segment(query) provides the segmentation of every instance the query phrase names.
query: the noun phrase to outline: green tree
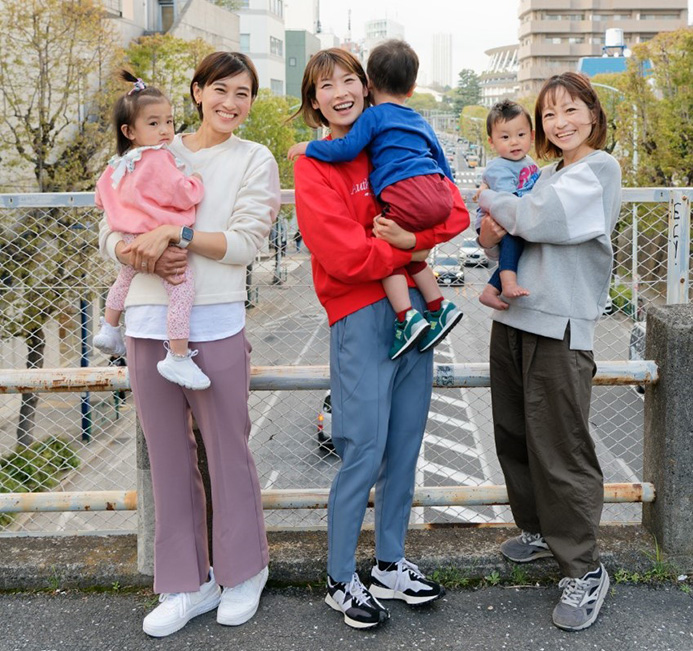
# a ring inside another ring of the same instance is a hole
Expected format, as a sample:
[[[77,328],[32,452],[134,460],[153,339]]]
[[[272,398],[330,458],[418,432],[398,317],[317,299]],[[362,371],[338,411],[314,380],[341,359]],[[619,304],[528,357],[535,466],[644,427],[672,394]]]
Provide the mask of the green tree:
[[[296,142],[297,129],[301,129],[300,133],[304,139],[310,139],[301,127],[302,120],[287,121],[291,114],[291,103],[289,98],[277,96],[267,89],[261,89],[257,98],[253,104],[250,114],[239,130],[238,135],[243,138],[263,144],[271,151],[278,163],[281,188],[294,188],[293,163],[287,159],[288,148]],[[290,207],[285,207],[281,210],[290,212]]]
[[[453,99],[454,111],[459,114],[465,106],[478,105],[481,99],[481,90],[478,76],[472,69],[464,69],[459,72],[457,86],[454,92]]]
[[[420,93],[414,92],[412,96],[407,100],[406,105],[416,111],[420,113],[426,110],[434,110],[440,107],[434,95],[427,93]]]
[[[211,45],[199,38],[191,41],[184,40],[168,34],[153,34],[142,37],[128,47],[125,53],[124,65],[149,84],[156,86],[162,90],[171,101],[177,126],[177,131],[185,131],[199,124],[199,117],[191,102],[189,92],[190,80],[197,65],[206,55],[215,50]]]
[[[618,107],[619,118],[616,133],[621,153],[619,157],[624,171],[624,178],[639,186],[657,185],[662,186],[690,185],[693,181],[693,82],[693,29],[683,29],[661,33],[649,41],[634,46],[625,77],[625,99]],[[633,169],[634,153],[636,153],[637,169]],[[651,63],[651,72],[646,73]]]
[[[35,188],[42,192],[89,189],[108,156],[108,128],[103,117],[110,103],[107,82],[117,49],[115,34],[99,3],[92,0],[4,0],[0,5],[0,140],[3,150],[3,165],[11,171],[13,179],[33,178]],[[46,322],[64,309],[68,301],[75,299],[80,280],[89,270],[89,260],[93,259],[93,245],[81,229],[79,211],[58,214],[56,210],[33,210],[6,215],[1,224],[0,270],[3,280],[0,296],[0,332],[3,337],[22,337],[27,345],[27,368],[43,367]],[[17,430],[17,443],[28,446],[32,441],[38,394],[23,393]]]

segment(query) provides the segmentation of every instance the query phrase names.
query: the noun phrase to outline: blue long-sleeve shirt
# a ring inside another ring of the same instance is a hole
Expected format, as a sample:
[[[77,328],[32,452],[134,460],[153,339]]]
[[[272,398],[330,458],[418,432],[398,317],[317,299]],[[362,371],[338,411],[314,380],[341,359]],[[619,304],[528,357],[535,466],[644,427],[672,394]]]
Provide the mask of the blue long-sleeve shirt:
[[[369,108],[362,113],[345,137],[331,140],[310,141],[305,155],[329,163],[352,161],[363,149],[368,148],[373,168],[369,178],[374,192],[378,197],[385,187],[412,177],[433,174],[443,174],[452,180],[452,173],[432,127],[415,111],[408,107],[392,103],[383,103]]]

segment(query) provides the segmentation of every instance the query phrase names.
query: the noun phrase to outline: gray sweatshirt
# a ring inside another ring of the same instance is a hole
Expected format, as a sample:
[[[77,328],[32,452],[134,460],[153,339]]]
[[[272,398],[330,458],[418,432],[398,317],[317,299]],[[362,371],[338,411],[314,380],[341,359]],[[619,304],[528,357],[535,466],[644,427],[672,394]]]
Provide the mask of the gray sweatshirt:
[[[545,167],[531,192],[521,197],[509,193],[486,190],[480,194],[479,205],[510,233],[522,237],[526,242],[518,267],[518,284],[530,290],[530,295],[509,300],[510,307],[504,311],[494,311],[493,319],[524,331],[555,339],[562,339],[570,322],[570,348],[576,350],[592,350],[595,326],[604,308],[612,270],[613,253],[611,243],[611,233],[618,219],[621,200],[621,175],[619,163],[604,151],[596,150],[575,163],[557,170],[558,162]]]

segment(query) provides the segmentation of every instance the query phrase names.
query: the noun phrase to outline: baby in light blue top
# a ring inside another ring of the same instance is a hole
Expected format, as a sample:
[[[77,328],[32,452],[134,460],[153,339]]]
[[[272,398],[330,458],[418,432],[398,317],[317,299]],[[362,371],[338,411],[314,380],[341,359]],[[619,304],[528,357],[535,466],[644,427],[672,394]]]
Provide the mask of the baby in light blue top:
[[[487,117],[487,130],[490,145],[500,155],[488,164],[482,178],[483,184],[491,190],[508,192],[521,196],[531,190],[539,176],[539,168],[527,153],[532,146],[533,136],[531,118],[526,109],[515,102],[504,100],[493,106]],[[528,290],[517,284],[517,271],[519,259],[525,244],[521,238],[507,234],[503,238],[500,243],[498,268],[494,272],[480,297],[481,304],[500,310],[505,310],[509,306],[500,296],[511,298],[529,295]],[[474,227],[479,232],[484,213],[479,207]]]

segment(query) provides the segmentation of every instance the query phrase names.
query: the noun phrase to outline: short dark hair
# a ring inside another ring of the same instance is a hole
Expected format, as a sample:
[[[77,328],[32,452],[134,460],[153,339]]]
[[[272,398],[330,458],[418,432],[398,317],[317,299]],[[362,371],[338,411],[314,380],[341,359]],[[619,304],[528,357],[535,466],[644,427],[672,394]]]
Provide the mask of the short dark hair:
[[[319,51],[310,58],[304,70],[301,88],[301,105],[292,118],[301,115],[306,125],[312,128],[317,128],[321,126],[329,126],[328,122],[319,110],[313,107],[313,103],[316,99],[317,86],[320,79],[332,77],[335,66],[339,66],[345,70],[356,75],[366,89],[368,85],[368,80],[361,64],[355,56],[348,51],[340,48],[330,48]],[[368,98],[366,98],[365,107],[369,106]]]
[[[190,95],[201,119],[203,119],[202,106],[196,103],[194,93],[195,83],[201,89],[217,80],[235,76],[244,72],[248,73],[251,80],[251,97],[256,99],[259,89],[259,80],[257,71],[251,59],[245,54],[237,52],[228,52],[218,51],[208,55],[198,64],[190,84]]]
[[[400,40],[389,40],[373,48],[369,56],[367,64],[367,72],[370,83],[377,90],[395,95],[405,95],[414,88],[418,74],[419,62],[418,56],[407,42]]]
[[[500,122],[507,122],[521,115],[525,116],[528,122],[531,131],[532,128],[532,119],[527,109],[518,103],[508,99],[495,103],[487,115],[486,124],[487,135],[491,138],[493,127]]]
[[[168,99],[159,89],[152,86],[147,86],[133,74],[126,70],[121,70],[118,75],[121,80],[132,83],[134,87],[118,99],[114,105],[112,121],[116,136],[116,150],[118,155],[123,156],[133,144],[124,134],[121,127],[125,125],[133,127],[139,113],[147,105],[165,101],[170,103]]]
[[[535,150],[538,157],[545,159],[561,158],[563,152],[547,138],[543,128],[542,114],[547,103],[553,101],[559,88],[565,89],[572,99],[579,99],[586,104],[594,120],[591,132],[586,142],[592,149],[603,149],[606,143],[607,133],[607,119],[597,94],[586,75],[572,71],[553,76],[545,82],[540,91],[535,104],[535,120],[536,124],[535,141]]]

